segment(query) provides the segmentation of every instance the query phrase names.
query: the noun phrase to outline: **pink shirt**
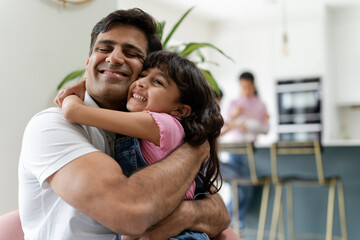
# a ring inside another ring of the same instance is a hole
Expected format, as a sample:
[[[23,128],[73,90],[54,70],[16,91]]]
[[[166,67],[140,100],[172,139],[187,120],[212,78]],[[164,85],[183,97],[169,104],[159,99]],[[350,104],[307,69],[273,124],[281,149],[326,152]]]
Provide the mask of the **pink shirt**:
[[[170,115],[165,113],[160,113],[145,111],[151,115],[155,121],[159,128],[160,132],[160,146],[157,146],[153,143],[146,140],[141,140],[140,145],[141,151],[144,157],[148,164],[151,164],[164,158],[176,148],[182,144],[185,136],[184,130],[181,124],[177,119]],[[184,198],[187,199],[192,199],[194,195],[195,187],[195,182],[193,182],[186,194]]]
[[[256,96],[248,98],[241,96],[241,97],[231,102],[229,107],[228,116],[229,119],[231,114],[236,108],[242,108],[242,114],[236,120],[237,122],[246,124],[247,132],[243,132],[238,129],[234,129],[229,132],[226,137],[226,140],[231,142],[240,141],[254,141],[259,133],[267,133],[269,126],[265,104]]]

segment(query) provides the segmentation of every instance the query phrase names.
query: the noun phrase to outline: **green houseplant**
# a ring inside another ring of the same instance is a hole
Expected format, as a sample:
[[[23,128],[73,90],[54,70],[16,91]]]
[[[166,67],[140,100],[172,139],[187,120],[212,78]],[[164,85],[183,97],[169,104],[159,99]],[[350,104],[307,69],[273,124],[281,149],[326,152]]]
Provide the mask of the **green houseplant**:
[[[218,48],[211,44],[206,42],[200,43],[195,42],[185,43],[170,46],[168,44],[171,38],[180,25],[183,21],[194,8],[194,7],[188,9],[176,23],[166,37],[164,39],[164,29],[166,22],[164,21],[158,23],[157,28],[157,32],[156,34],[161,41],[164,48],[162,49],[175,52],[182,56],[187,58],[191,57],[192,59],[199,68],[203,74],[206,79],[216,92],[219,93],[220,90],[217,83],[209,70],[203,68],[199,66],[207,62],[204,56],[201,51],[202,48],[211,48],[215,50],[227,58],[233,61],[231,58]],[[60,83],[57,88],[58,90],[62,88],[66,83],[75,79],[81,79],[84,74],[85,69],[81,69],[72,72],[65,77]]]

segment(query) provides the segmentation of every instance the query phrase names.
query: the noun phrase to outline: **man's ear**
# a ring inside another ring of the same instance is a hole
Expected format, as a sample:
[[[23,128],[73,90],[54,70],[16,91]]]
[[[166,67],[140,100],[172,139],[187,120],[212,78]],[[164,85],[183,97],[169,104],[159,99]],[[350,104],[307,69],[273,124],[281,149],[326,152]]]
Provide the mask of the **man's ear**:
[[[177,108],[170,112],[170,115],[175,116],[180,118],[187,117],[191,114],[191,107],[189,105],[181,104],[177,107]]]
[[[89,57],[87,57],[86,65],[85,72],[83,78],[85,81],[87,78],[86,76],[88,67],[89,61]]]

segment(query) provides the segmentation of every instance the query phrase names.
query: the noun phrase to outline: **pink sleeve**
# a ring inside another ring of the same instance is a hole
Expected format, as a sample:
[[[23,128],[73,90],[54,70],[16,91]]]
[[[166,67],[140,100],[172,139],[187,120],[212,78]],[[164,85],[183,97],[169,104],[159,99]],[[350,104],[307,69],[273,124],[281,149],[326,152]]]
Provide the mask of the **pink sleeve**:
[[[165,157],[168,154],[181,144],[183,143],[183,140],[185,136],[184,130],[181,124],[177,119],[170,115],[165,113],[160,113],[145,111],[147,112],[152,116],[159,128],[160,132],[160,144],[159,148],[166,153]]]
[[[181,124],[177,119],[170,115],[165,113],[160,113],[145,111],[151,115],[155,121],[159,128],[160,132],[160,145],[158,148],[157,154],[160,154],[161,156],[158,155],[159,159],[158,160],[166,156],[171,152],[177,147],[182,144],[185,136],[184,130]],[[195,182],[193,182],[189,188],[184,198],[185,199],[192,199],[194,195],[195,189]],[[143,156],[151,158],[151,156],[143,152]],[[156,154],[154,147],[152,153],[152,154]]]

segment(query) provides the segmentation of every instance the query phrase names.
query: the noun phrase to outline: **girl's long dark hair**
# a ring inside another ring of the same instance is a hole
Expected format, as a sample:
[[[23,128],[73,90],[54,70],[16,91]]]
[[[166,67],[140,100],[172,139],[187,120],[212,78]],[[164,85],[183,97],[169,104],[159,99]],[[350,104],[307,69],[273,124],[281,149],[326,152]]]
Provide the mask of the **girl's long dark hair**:
[[[220,112],[220,108],[216,101],[214,90],[209,86],[202,73],[193,62],[178,55],[176,53],[164,51],[158,51],[149,54],[144,64],[144,69],[154,68],[155,67],[168,74],[177,85],[180,92],[180,103],[191,106],[191,114],[187,117],[182,118],[182,123],[185,133],[185,141],[194,146],[199,145],[208,140],[210,147],[210,157],[202,164],[201,171],[204,175],[204,188],[211,193],[215,193],[220,189],[222,182],[219,160],[217,152],[218,143],[217,139],[219,135],[224,122]],[[214,184],[218,179],[221,184]],[[213,185],[215,188],[211,189]]]

